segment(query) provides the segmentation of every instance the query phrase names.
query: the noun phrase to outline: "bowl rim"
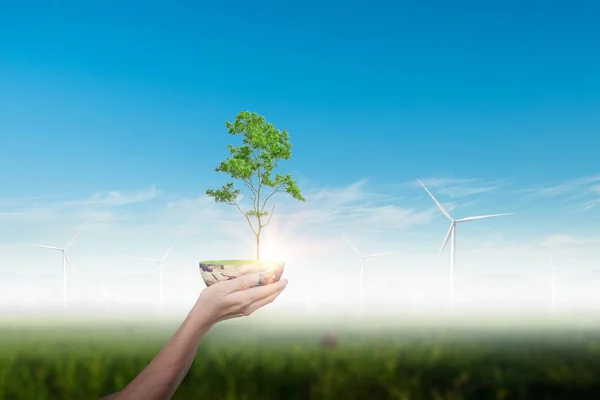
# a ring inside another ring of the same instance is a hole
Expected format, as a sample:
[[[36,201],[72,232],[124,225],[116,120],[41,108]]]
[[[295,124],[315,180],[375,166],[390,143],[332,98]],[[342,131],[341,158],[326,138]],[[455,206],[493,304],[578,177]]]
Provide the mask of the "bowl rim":
[[[263,260],[241,259],[224,259],[220,260],[206,260],[198,262],[200,265],[211,266],[219,266],[223,265],[234,266],[242,266],[252,264],[260,264],[281,265],[285,265],[285,261],[281,260],[267,259]]]

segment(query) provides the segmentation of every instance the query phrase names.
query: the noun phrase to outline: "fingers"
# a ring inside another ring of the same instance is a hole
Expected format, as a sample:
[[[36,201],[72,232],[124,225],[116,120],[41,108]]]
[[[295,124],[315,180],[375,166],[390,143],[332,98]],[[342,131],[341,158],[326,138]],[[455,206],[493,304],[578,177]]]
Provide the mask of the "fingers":
[[[249,302],[252,303],[268,297],[277,292],[284,289],[288,282],[285,278],[275,283],[264,286],[256,287],[251,288],[246,291],[248,298]]]
[[[234,290],[224,294],[224,304],[223,315],[218,321],[233,318],[249,315],[258,309],[271,302],[284,290],[287,285],[288,281],[283,279],[278,282],[266,286],[256,287],[251,287],[246,289]],[[221,282],[223,285],[232,284],[236,281],[241,281],[234,284],[239,285],[248,285],[256,282],[258,279],[251,279],[250,275],[241,276],[233,280]],[[242,281],[246,282],[240,283]]]
[[[245,315],[250,315],[259,309],[272,302],[282,293],[286,286],[287,285],[280,285],[278,290],[271,294],[252,303],[245,311]],[[274,286],[277,284],[272,284],[270,286]]]
[[[261,275],[258,273],[254,272],[252,273],[248,273],[241,275],[234,279],[230,281],[234,287],[232,291],[238,291],[248,289],[255,287],[257,283],[259,283]]]
[[[239,273],[240,271],[240,276],[243,275],[251,273],[259,273],[263,271],[264,267],[257,263],[257,264],[246,265],[240,268]]]
[[[259,268],[255,266],[249,266],[246,268],[241,268],[242,274],[233,279],[225,281],[217,282],[212,286],[220,285],[223,291],[224,292],[230,294],[235,292],[249,290],[249,289],[258,288],[257,286],[263,278],[264,273],[263,268]],[[262,296],[272,293],[267,291]],[[272,286],[272,284],[269,284],[263,287]],[[259,273],[251,271],[262,271]],[[254,296],[252,299],[257,300]]]

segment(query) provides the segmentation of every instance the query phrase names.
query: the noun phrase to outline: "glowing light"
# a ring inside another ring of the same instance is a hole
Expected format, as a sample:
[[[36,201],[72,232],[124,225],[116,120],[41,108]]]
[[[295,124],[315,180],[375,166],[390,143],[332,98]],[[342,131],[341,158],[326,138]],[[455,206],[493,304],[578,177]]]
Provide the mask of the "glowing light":
[[[290,255],[286,250],[287,247],[284,240],[279,239],[276,237],[266,237],[263,239],[261,239],[260,254],[260,258],[266,260],[275,260],[290,261],[286,259],[288,259]]]

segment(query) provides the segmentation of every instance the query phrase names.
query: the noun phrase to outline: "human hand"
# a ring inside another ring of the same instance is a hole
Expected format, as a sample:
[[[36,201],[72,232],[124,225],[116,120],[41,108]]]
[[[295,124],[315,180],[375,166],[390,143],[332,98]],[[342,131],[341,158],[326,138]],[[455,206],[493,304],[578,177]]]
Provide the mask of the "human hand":
[[[218,282],[203,290],[198,299],[195,307],[202,311],[208,319],[214,323],[228,319],[243,316],[248,316],[260,308],[270,303],[278,297],[285,288],[288,282],[285,278],[275,283],[262,286],[256,286],[259,282],[261,278],[261,274],[252,270],[247,270],[242,272],[243,274],[234,279]]]

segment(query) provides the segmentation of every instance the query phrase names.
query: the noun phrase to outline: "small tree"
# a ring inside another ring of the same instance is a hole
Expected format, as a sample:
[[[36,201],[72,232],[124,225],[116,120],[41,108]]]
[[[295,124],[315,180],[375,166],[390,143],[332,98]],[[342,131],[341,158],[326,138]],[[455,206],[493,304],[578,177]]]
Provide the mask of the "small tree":
[[[253,201],[253,208],[245,213],[237,202],[241,192],[231,181],[218,190],[207,189],[206,194],[211,197],[218,203],[224,203],[235,206],[244,216],[256,238],[256,259],[260,261],[260,240],[262,229],[270,222],[274,212],[274,205],[270,212],[265,210],[267,203],[274,194],[282,190],[298,200],[305,201],[298,186],[289,174],[283,175],[276,173],[273,178],[272,172],[279,166],[280,160],[289,160],[291,156],[291,145],[288,132],[279,130],[272,124],[266,122],[264,117],[254,112],[239,112],[234,123],[226,122],[226,127],[231,135],[243,135],[243,145],[238,146],[228,145],[231,157],[222,161],[215,171],[227,173],[231,178],[241,180],[250,192],[249,198]]]

